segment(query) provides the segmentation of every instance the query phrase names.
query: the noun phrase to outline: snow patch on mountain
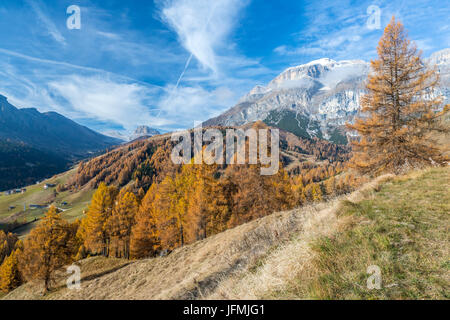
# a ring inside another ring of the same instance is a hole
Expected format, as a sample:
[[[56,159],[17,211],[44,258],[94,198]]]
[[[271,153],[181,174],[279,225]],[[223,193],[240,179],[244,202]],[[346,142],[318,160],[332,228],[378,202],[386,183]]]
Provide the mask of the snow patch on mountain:
[[[103,133],[105,134],[112,137],[118,138],[122,140],[127,142],[135,140],[141,138],[146,137],[150,137],[161,134],[159,131],[153,128],[143,125],[142,126],[138,126],[134,131],[110,131]]]

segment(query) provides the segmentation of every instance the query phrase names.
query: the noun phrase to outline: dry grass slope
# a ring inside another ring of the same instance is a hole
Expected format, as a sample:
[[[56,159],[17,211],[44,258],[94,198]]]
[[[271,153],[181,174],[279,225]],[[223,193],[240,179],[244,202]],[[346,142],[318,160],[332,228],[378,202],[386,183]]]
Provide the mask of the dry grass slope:
[[[177,250],[165,257],[133,262],[95,257],[80,262],[82,273],[82,291],[68,290],[65,286],[66,275],[62,272],[53,292],[45,296],[39,295],[41,284],[35,282],[24,285],[7,295],[4,299],[247,299],[364,298],[425,298],[448,297],[444,286],[449,283],[448,220],[450,198],[448,194],[450,171],[448,167],[417,172],[402,177],[384,176],[373,181],[349,196],[323,203],[286,212],[277,213],[227,231],[205,240]],[[367,278],[366,267],[375,263],[382,268],[384,284],[388,286],[379,292],[368,291],[364,286]]]

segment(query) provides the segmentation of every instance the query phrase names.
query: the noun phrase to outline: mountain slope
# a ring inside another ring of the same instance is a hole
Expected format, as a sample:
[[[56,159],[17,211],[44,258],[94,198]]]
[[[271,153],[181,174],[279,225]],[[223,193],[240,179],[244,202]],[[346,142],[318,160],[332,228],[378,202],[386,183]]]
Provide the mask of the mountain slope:
[[[414,299],[448,298],[445,288],[448,277],[448,238],[445,229],[448,224],[449,196],[447,191],[450,171],[448,167],[413,172],[401,177],[386,176],[378,178],[347,197],[286,212],[277,213],[240,226],[174,251],[169,256],[133,262],[97,257],[79,261],[82,271],[82,291],[68,290],[65,285],[67,274],[61,272],[56,289],[44,297],[39,294],[43,284],[36,282],[28,283],[8,294],[4,299],[222,299],[269,299],[298,298]],[[368,276],[366,268],[371,265],[379,265],[382,270],[382,290],[367,290],[366,283]]]
[[[6,195],[0,194],[0,228],[11,230],[23,237],[36,225],[35,219],[40,219],[48,206],[54,205],[65,210],[63,217],[71,220],[82,217],[83,210],[86,210],[93,193],[100,182],[104,182],[109,185],[124,186],[130,187],[136,194],[140,194],[148,189],[153,182],[161,182],[168,175],[175,175],[181,168],[173,163],[170,156],[174,143],[170,138],[170,134],[156,136],[126,144],[104,154],[81,163],[69,171],[36,184],[28,186],[26,192],[12,195]],[[296,175],[303,170],[312,174],[305,174],[305,182],[317,182],[323,179],[331,172],[337,173],[341,171],[344,163],[348,158],[348,148],[335,145],[327,141],[316,139],[302,139],[289,132],[280,130],[280,159],[286,171]],[[245,129],[255,125],[266,126],[262,123],[255,123],[241,127]],[[46,183],[58,186],[47,190],[43,188]],[[44,206],[38,209],[30,209],[30,204]],[[222,166],[221,173],[225,172],[228,168]],[[28,223],[24,228],[16,226]]]
[[[49,177],[68,168],[67,161],[63,158],[52,153],[32,148],[22,143],[4,140],[0,140],[0,190],[21,187],[33,184],[43,177]]]
[[[0,95],[0,190],[22,187],[66,170],[73,161],[93,155],[121,142],[121,140],[102,135],[70,120],[55,112],[40,113],[35,109],[19,109],[10,104],[5,96]]]
[[[447,191],[449,187],[450,169],[446,167],[416,171],[400,177],[387,176],[381,179],[385,181],[380,184],[374,182],[340,202],[335,208],[331,207],[327,217],[331,227],[324,226],[296,236],[293,240],[275,249],[261,261],[257,269],[242,276],[227,279],[216,292],[207,297],[217,299],[344,299],[448,299],[449,257],[449,238],[446,230],[449,224],[450,196]],[[367,281],[373,273],[368,271],[368,266],[378,266],[381,270],[381,290],[368,290]]]
[[[19,109],[15,107],[8,102],[6,97],[0,95],[0,139],[24,143],[33,148],[50,152],[55,153],[64,158],[75,158],[84,157],[88,155],[105,149],[122,141],[102,135],[76,123],[55,112],[40,113],[35,108]]]
[[[352,120],[360,109],[360,99],[364,92],[364,83],[370,71],[369,63],[359,60],[336,61],[326,58],[313,61],[309,63],[287,69],[274,79],[266,86],[257,86],[241,99],[238,104],[218,117],[209,120],[204,123],[205,126],[224,125],[239,125],[258,120],[263,120],[269,125],[288,130],[303,137],[315,137],[324,138],[336,143],[346,143],[346,136],[342,128],[345,123]],[[426,62],[430,65],[436,65],[441,75],[441,84],[439,90],[445,97],[445,102],[448,103],[450,98],[450,48],[434,53]]]
[[[170,139],[170,134],[156,136],[146,139],[138,140],[122,146],[80,165],[77,173],[69,185],[75,189],[89,185],[96,186],[101,182],[122,186],[131,183],[135,189],[141,188],[148,189],[153,181],[162,181],[166,175],[177,171],[181,167],[173,163],[170,156],[173,147],[177,144]],[[325,160],[331,162],[343,162],[348,160],[349,151],[347,147],[336,145],[327,141],[318,139],[301,138],[281,129],[280,134],[280,160],[284,167],[290,166],[293,170],[303,163],[309,163],[312,167]],[[239,127],[245,130],[258,123],[252,123]],[[230,127],[220,127],[221,131]],[[191,129],[191,139],[193,139],[193,133]],[[267,127],[262,122],[258,124]]]

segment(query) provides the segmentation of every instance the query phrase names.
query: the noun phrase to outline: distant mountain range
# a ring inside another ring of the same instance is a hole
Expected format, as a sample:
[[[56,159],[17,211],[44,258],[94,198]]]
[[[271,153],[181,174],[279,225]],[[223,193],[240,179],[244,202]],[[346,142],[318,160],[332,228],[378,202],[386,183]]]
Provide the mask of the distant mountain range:
[[[104,133],[109,136],[117,138],[127,142],[132,141],[139,139],[146,138],[161,134],[161,132],[156,129],[150,127],[145,125],[142,125],[137,127],[134,131],[127,132],[111,131]]]
[[[73,161],[94,155],[110,147],[120,144],[121,140],[103,135],[76,123],[55,112],[41,113],[33,108],[19,109],[9,103],[6,97],[0,95],[0,189],[17,187],[54,174],[64,170]]]
[[[365,92],[364,84],[370,71],[370,63],[359,60],[336,61],[325,58],[302,65],[289,68],[274,79],[266,86],[257,86],[241,99],[238,104],[218,117],[209,120],[204,123],[205,126],[220,126],[241,125],[258,120],[262,120],[269,125],[278,127],[289,131],[301,137],[307,138],[316,137],[323,138],[336,143],[344,144],[348,141],[343,127],[346,122],[352,121],[360,109],[360,98]],[[430,65],[436,65],[441,76],[441,84],[439,90],[445,97],[445,103],[449,103],[450,95],[450,49],[445,49],[433,54],[426,62]]]

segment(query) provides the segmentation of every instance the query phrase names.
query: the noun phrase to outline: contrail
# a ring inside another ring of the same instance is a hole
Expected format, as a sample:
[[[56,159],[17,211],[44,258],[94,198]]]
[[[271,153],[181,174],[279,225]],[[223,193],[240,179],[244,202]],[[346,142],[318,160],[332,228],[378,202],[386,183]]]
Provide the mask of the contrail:
[[[173,92],[177,89],[189,66],[191,61],[193,57],[193,53],[191,53],[188,59],[182,72],[179,77],[177,82],[174,88]],[[211,11],[204,27],[204,30],[208,27],[211,21],[213,15],[216,9],[217,5],[218,4],[215,4],[212,9]]]
[[[191,53],[185,65],[184,69],[180,75],[177,82],[174,90],[176,90],[178,87],[187,69],[188,68],[193,57],[193,54]]]
[[[65,62],[52,60],[48,59],[38,58],[13,51],[8,49],[0,48],[0,54],[3,54],[34,62],[49,64],[60,66],[67,68],[76,69],[89,72],[102,73],[110,75],[126,80],[134,82],[141,84],[145,86],[158,88],[164,90],[164,87],[139,80],[123,75],[101,69],[89,67],[81,66]]]

